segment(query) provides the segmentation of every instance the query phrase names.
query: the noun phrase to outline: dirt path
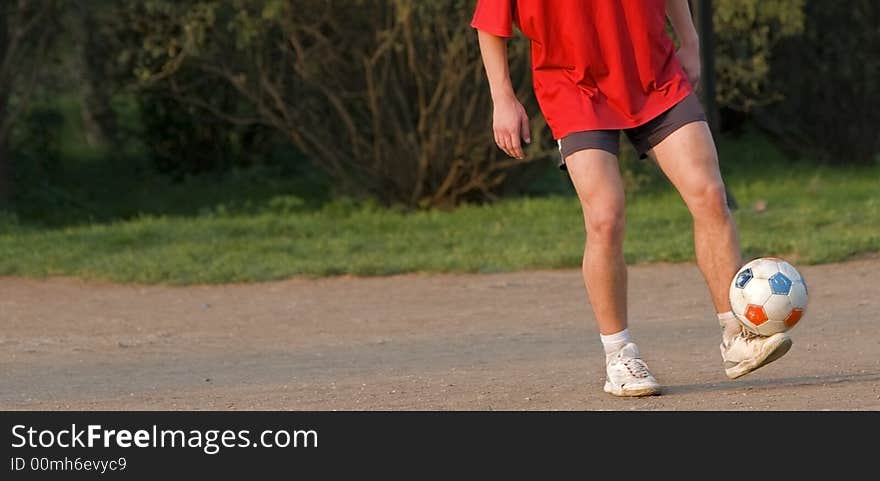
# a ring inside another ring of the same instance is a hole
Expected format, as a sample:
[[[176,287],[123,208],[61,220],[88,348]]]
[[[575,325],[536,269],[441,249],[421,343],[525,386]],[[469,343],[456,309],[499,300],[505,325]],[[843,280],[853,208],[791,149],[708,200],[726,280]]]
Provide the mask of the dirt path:
[[[579,272],[571,270],[484,275],[413,275],[364,279],[294,280],[262,284],[185,287],[120,286],[66,279],[32,280],[0,277],[0,409],[84,409],[348,410],[401,409],[436,410],[606,409],[713,410],[744,409],[821,410],[878,410],[880,403],[880,258],[801,268],[810,283],[811,303],[807,316],[793,332],[794,348],[785,358],[738,381],[728,381],[722,372],[718,348],[719,334],[705,288],[692,265],[646,265],[630,269],[632,328],[644,355],[666,390],[663,396],[644,399],[617,399],[602,393],[603,363],[595,323],[588,311]]]

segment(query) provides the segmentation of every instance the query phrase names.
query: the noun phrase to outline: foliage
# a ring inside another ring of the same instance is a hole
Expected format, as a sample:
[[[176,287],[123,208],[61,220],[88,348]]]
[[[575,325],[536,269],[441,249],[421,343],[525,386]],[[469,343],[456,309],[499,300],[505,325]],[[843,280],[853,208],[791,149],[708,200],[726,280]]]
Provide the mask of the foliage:
[[[474,0],[431,2],[412,0],[190,0],[135,0],[124,2],[105,0],[16,0],[0,2],[0,199],[11,178],[18,189],[12,199],[42,220],[50,198],[64,206],[78,197],[66,181],[100,169],[120,177],[100,176],[109,184],[132,187],[158,173],[185,184],[193,174],[215,179],[248,168],[270,173],[272,159],[289,159],[288,171],[302,172],[305,161],[328,178],[336,194],[413,207],[450,206],[511,195],[571,191],[555,167],[555,147],[530,90],[528,43],[519,37],[510,42],[512,72],[518,93],[532,117],[533,140],[526,164],[508,159],[494,146],[491,134],[491,106],[474,33],[469,26]],[[725,110],[748,116],[793,150],[816,152],[818,158],[837,163],[871,162],[878,153],[877,119],[878,9],[876,0],[829,3],[818,0],[715,0],[715,16],[719,102]],[[624,154],[620,161],[629,190],[643,189],[660,177],[655,167]],[[96,209],[95,218],[110,218],[110,211],[89,201],[79,207]]]
[[[37,83],[36,79],[45,65],[37,59],[44,58],[58,29],[53,14],[58,6],[54,0],[4,0],[0,5],[0,208],[10,198],[13,192],[11,178],[13,174],[8,149],[9,136],[17,120],[27,111],[31,95]]]
[[[157,1],[143,2],[140,13],[147,16],[142,25],[157,28],[144,32],[144,49],[138,71],[144,82],[170,92],[173,98],[233,124],[269,126],[281,134],[335,179],[341,192],[376,197],[385,202],[416,206],[452,205],[467,199],[493,198],[508,169],[521,161],[504,158],[490,140],[491,109],[474,33],[468,26],[470,11],[465,2],[417,2],[413,0],[332,3],[324,0],[274,1],[227,0],[180,5]],[[513,72],[523,98],[537,111],[530,94],[525,41],[512,43]],[[211,103],[216,90],[203,88],[220,82],[235,89],[245,109],[223,108]],[[162,19],[179,19],[170,26]]]
[[[713,20],[716,34],[715,45],[717,83],[717,100],[720,106],[747,112],[756,106],[769,104],[782,99],[780,85],[768,83],[768,75],[776,46],[784,39],[795,38],[802,32],[804,23],[804,0],[716,0],[713,4],[714,9]]]
[[[817,158],[833,164],[870,163],[880,161],[880,136],[877,132],[880,121],[880,6],[876,0],[856,0],[845,2],[830,2],[812,0],[807,3],[805,29],[802,35],[782,41],[774,52],[770,80],[775,89],[785,92],[785,100],[762,110],[759,117],[762,126],[773,132],[791,150],[811,152]]]

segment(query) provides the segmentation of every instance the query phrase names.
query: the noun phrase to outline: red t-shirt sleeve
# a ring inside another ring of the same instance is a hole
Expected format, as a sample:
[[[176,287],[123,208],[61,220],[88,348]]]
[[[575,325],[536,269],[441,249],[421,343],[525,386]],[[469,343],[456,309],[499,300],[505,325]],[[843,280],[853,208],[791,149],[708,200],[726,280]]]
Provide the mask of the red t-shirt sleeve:
[[[513,32],[514,4],[515,0],[478,0],[471,25],[474,28],[501,37],[513,37]]]

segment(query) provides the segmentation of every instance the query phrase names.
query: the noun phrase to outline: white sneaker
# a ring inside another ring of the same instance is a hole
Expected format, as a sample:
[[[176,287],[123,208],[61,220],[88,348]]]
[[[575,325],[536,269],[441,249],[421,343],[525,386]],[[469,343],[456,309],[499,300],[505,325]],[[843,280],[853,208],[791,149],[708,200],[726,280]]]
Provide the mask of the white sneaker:
[[[606,381],[604,387],[605,392],[617,396],[645,396],[658,394],[660,389],[659,384],[649,370],[646,364],[640,357],[638,349],[634,343],[630,342],[623,346],[619,351],[608,358],[606,364]]]
[[[788,352],[792,345],[792,339],[785,333],[779,333],[768,336],[762,336],[753,333],[743,328],[741,332],[727,342],[722,342],[720,347],[726,373],[729,378],[735,379],[751,372],[778,359]]]

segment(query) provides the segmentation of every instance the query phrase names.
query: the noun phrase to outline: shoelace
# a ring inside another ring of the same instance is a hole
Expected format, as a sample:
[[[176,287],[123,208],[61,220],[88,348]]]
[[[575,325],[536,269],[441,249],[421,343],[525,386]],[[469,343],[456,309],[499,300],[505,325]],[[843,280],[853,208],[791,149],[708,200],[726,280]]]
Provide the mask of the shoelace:
[[[722,343],[727,349],[737,337],[742,338],[747,344],[751,341],[762,336],[748,330],[741,326],[739,333],[729,339],[723,339]]]
[[[753,340],[753,339],[761,337],[760,335],[748,330],[744,328],[742,328],[741,333],[740,331],[739,336],[743,338],[746,342]]]
[[[627,369],[634,377],[639,378],[646,378],[651,375],[648,369],[646,363],[642,359],[638,358],[625,358],[621,360]]]

